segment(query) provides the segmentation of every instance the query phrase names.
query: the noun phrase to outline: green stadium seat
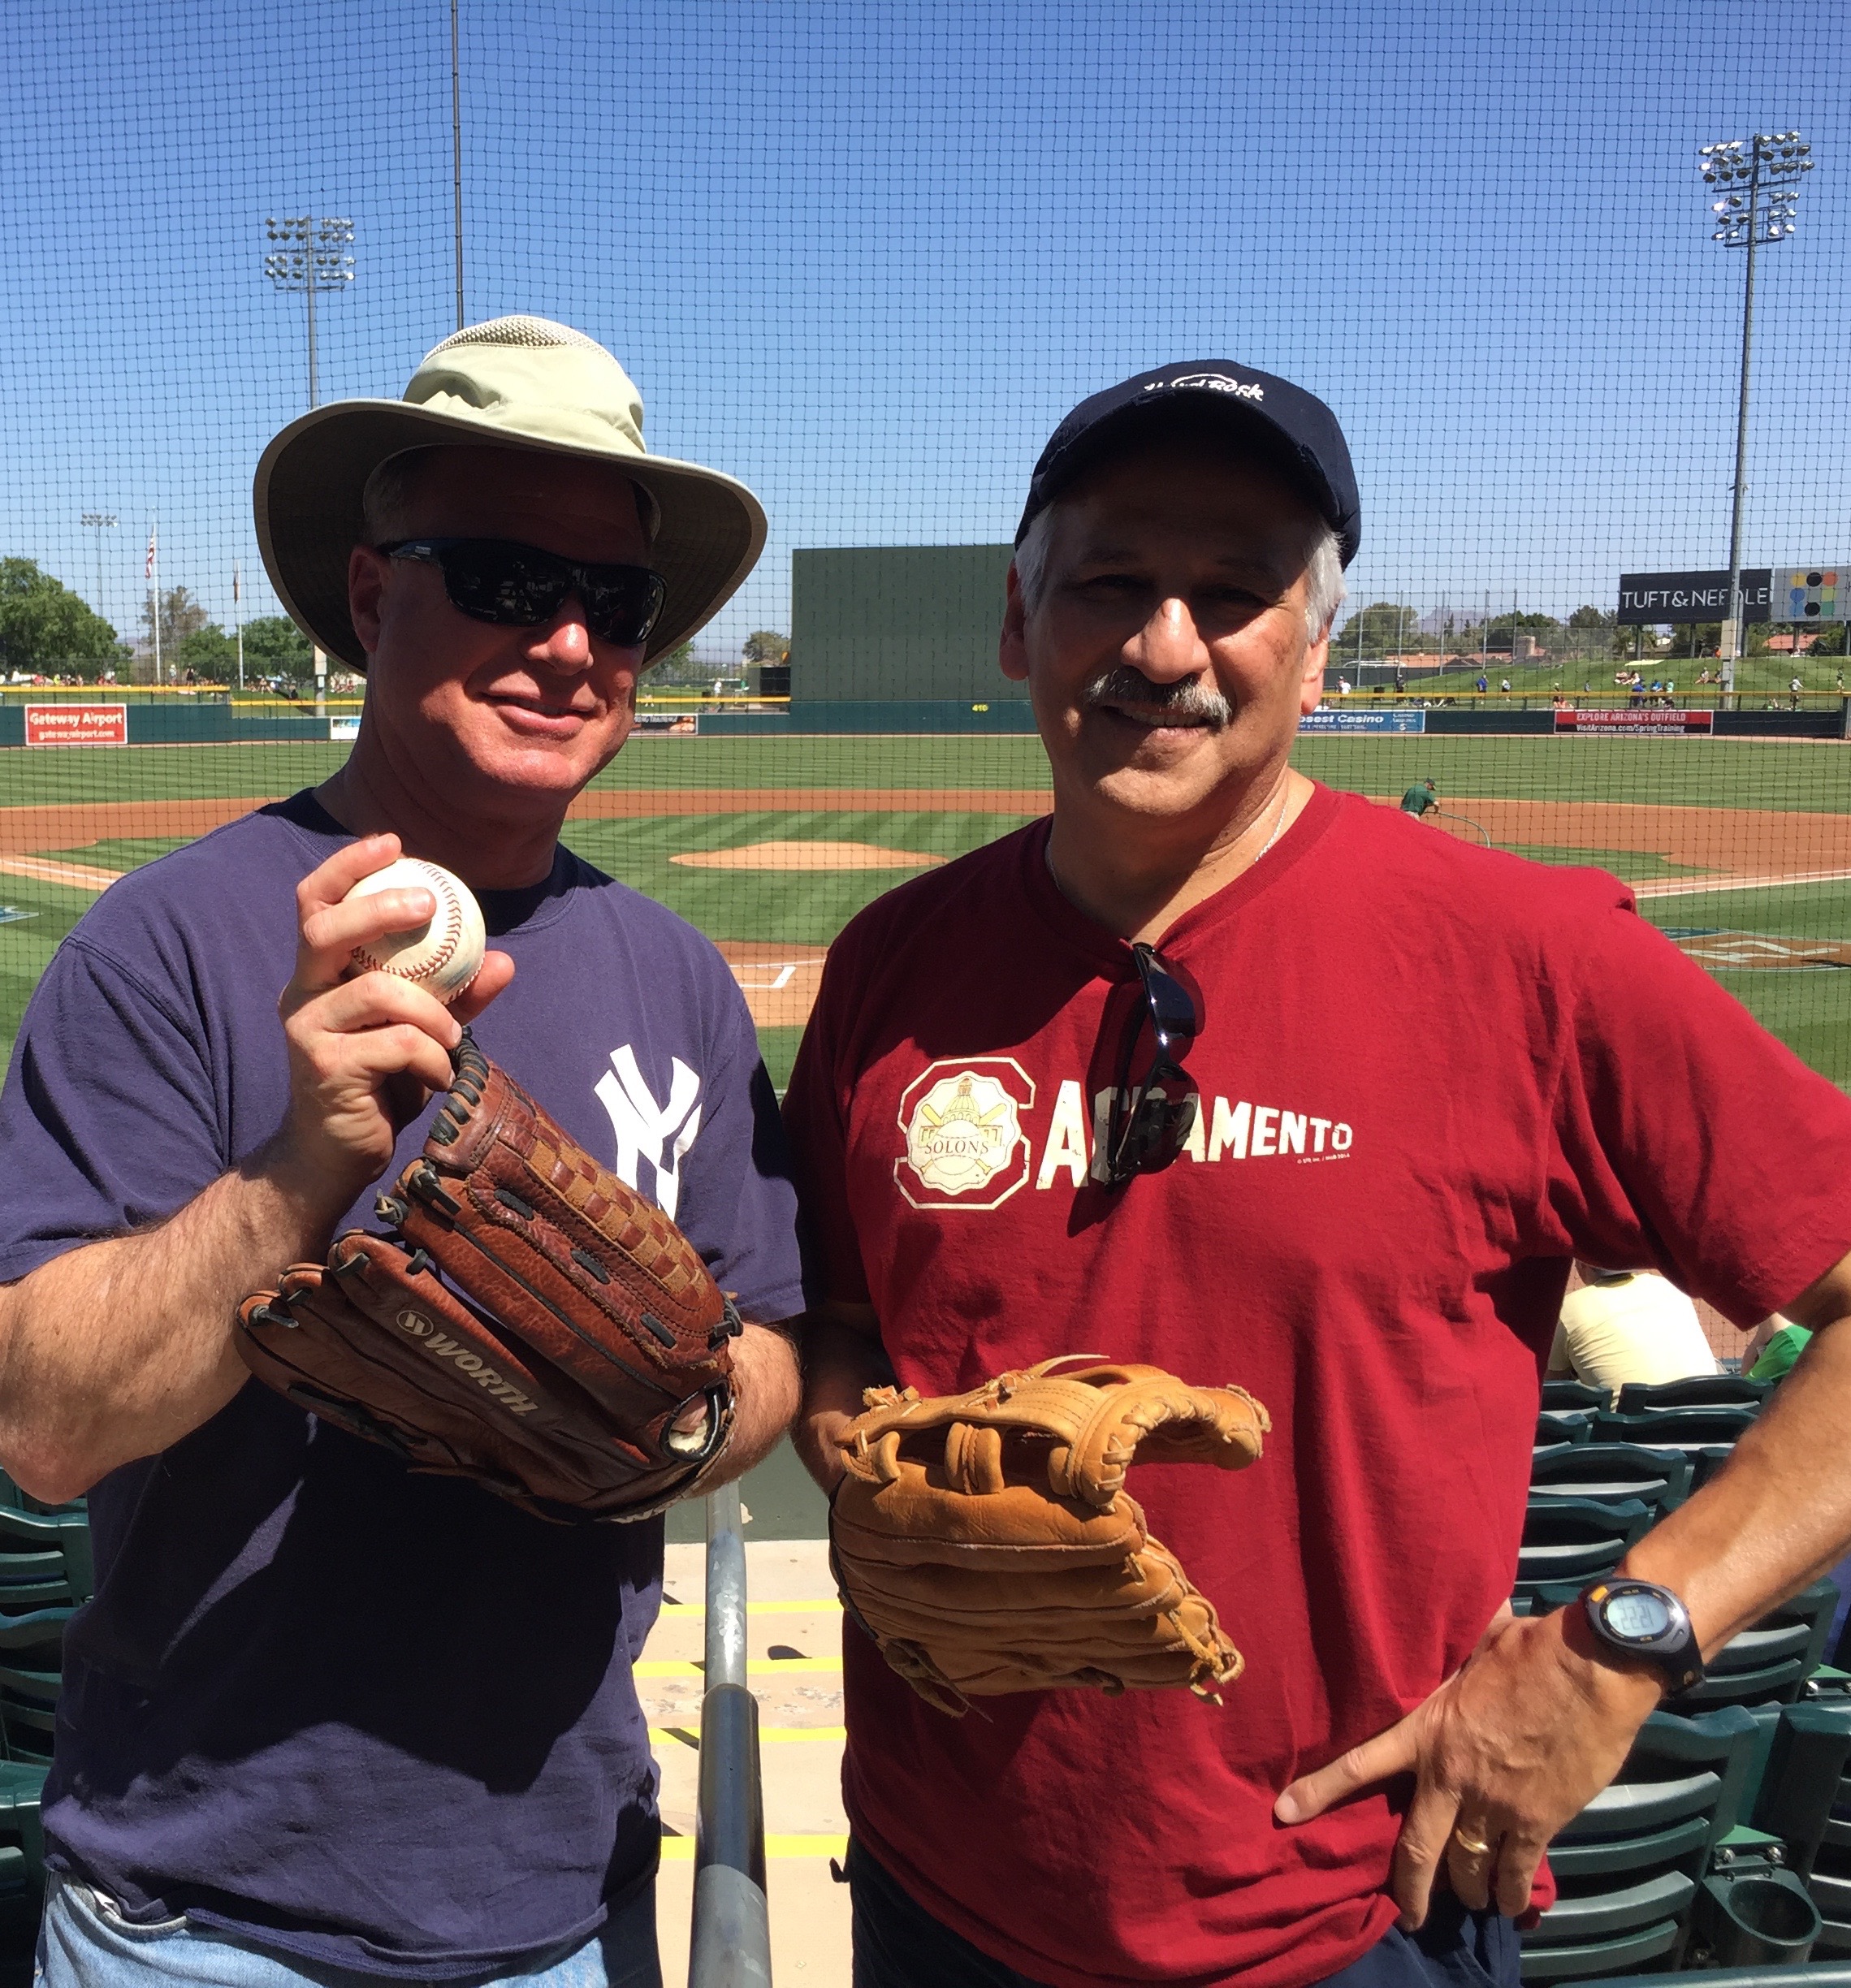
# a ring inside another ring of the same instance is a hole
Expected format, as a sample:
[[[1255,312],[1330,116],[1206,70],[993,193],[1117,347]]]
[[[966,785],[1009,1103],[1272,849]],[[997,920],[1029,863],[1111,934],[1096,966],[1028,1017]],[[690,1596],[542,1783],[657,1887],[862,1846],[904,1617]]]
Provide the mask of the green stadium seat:
[[[1774,1709],[1797,1701],[1808,1694],[1809,1683],[1819,1670],[1838,1595],[1833,1583],[1821,1580],[1734,1638],[1710,1660],[1706,1680],[1680,1701],[1680,1705],[1705,1710],[1728,1705]],[[1590,1576],[1560,1582],[1520,1582],[1512,1598],[1513,1613],[1537,1616],[1575,1603]],[[1832,1690],[1827,1701],[1851,1706],[1851,1692]]]
[[[1533,1495],[1528,1504],[1518,1562],[1515,1593],[1533,1593],[1541,1586],[1563,1586],[1572,1593],[1613,1568],[1628,1548],[1648,1531],[1654,1520],[1654,1510],[1637,1498],[1607,1502],[1576,1497]]]
[[[1693,1460],[1682,1451],[1651,1449],[1640,1445],[1590,1442],[1558,1446],[1533,1454],[1530,1489],[1531,1497],[1561,1497],[1615,1502],[1634,1498],[1650,1507],[1655,1519],[1682,1502],[1689,1494],[1693,1478]]]
[[[57,1607],[15,1617],[0,1617],[0,1788],[31,1787],[35,1793],[51,1762],[65,1628],[74,1610]]]
[[[1617,1400],[1612,1403],[1614,1411],[1622,1414],[1656,1412],[1673,1409],[1741,1406],[1758,1411],[1775,1385],[1773,1382],[1752,1381],[1738,1375],[1713,1374],[1660,1383],[1628,1383],[1621,1387]]]
[[[1693,1718],[1657,1713],[1649,1718],[1618,1776],[1555,1839],[1549,1853],[1559,1895],[1535,1928],[1522,1934],[1522,1977],[1526,1982],[1580,1981],[1656,1962],[1675,1968],[1681,1960],[1697,1895],[1716,1845],[1742,1809],[1759,1735],[1753,1715],[1732,1706]]]
[[[1542,1449],[1564,1443],[1578,1443],[1588,1441],[1594,1428],[1590,1416],[1585,1413],[1546,1413],[1538,1414],[1533,1447]]]
[[[0,1506],[0,1612],[12,1614],[67,1603],[75,1606],[91,1599],[95,1587],[89,1517],[86,1513],[43,1514]]]
[[[1670,1407],[1628,1413],[1615,1411],[1600,1411],[1594,1415],[1589,1440],[1601,1442],[1620,1442],[1693,1452],[1709,1448],[1731,1449],[1753,1422],[1758,1410],[1738,1405],[1701,1407]],[[1700,1468],[1695,1477],[1695,1488],[1700,1488],[1705,1475]]]
[[[1552,1414],[1579,1411],[1594,1411],[1611,1406],[1611,1392],[1572,1379],[1546,1380],[1542,1387],[1541,1407],[1543,1411]]]
[[[1851,1965],[1814,1960],[1804,1964],[1704,1969],[1694,1980],[1689,1972],[1640,1973],[1606,1977],[1605,1988],[1851,1988]],[[1822,1950],[1815,1944],[1815,1956]]]

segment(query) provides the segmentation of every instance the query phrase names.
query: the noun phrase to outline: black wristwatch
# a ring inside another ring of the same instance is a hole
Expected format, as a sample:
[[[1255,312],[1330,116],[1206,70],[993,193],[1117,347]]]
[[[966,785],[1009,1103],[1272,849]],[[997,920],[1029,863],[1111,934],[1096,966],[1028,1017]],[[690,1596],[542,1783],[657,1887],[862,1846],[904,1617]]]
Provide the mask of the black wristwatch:
[[[1662,1673],[1668,1695],[1674,1696],[1700,1683],[1706,1675],[1697,1637],[1684,1602],[1669,1589],[1643,1580],[1613,1577],[1594,1583],[1579,1597],[1587,1621],[1595,1636],[1609,1649],[1650,1662]]]

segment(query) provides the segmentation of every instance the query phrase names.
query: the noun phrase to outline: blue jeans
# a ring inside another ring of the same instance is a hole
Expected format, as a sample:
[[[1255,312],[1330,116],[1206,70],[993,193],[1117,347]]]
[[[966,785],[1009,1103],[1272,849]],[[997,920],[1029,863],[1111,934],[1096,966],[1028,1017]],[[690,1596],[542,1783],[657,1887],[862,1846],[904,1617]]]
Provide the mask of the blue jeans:
[[[202,1988],[386,1988],[385,1977],[291,1959],[221,1934],[189,1929],[184,1917],[142,1926],[125,1920],[89,1886],[54,1875],[50,1881],[35,1965],[34,1988],[172,1988],[175,1983],[202,1984]],[[662,1988],[655,1930],[654,1885],[616,1912],[603,1929],[569,1953],[542,1958],[532,1969],[468,1977],[473,1988]]]
[[[851,1887],[854,1988],[1043,1988],[1041,1985],[986,1956],[930,1916],[851,1837],[846,1871]],[[1392,1927],[1370,1951],[1327,1980],[1318,1988],[1520,1988],[1519,1938],[1512,1922],[1494,1912],[1468,1913],[1449,1893],[1436,1891],[1427,1922],[1412,1935]]]

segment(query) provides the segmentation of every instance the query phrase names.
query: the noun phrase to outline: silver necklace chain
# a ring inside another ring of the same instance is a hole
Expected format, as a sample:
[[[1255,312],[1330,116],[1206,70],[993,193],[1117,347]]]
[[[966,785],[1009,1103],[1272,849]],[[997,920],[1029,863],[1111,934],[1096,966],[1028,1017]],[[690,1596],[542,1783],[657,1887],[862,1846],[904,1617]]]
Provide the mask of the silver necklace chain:
[[[1256,862],[1266,855],[1278,841],[1283,830],[1291,796],[1289,780],[1284,784],[1284,791],[1278,815],[1267,841],[1253,860]]]
[[[1267,841],[1253,858],[1255,864],[1265,857],[1278,842],[1284,829],[1286,816],[1289,810],[1291,791],[1288,780],[1286,784],[1278,814]],[[1051,839],[1044,846],[1044,862],[1056,887],[1066,896],[1053,859]]]

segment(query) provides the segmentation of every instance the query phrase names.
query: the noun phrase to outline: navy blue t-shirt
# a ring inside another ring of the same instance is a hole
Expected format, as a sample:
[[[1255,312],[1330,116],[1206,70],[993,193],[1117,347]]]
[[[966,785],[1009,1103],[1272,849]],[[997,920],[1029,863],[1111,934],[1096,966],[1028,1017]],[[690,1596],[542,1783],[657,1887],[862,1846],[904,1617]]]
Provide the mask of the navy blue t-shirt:
[[[138,1917],[180,1912],[318,1961],[389,1975],[439,1977],[485,1970],[589,1934],[656,1865],[655,1775],[631,1670],[660,1606],[663,1523],[551,1525],[464,1483],[409,1475],[390,1454],[319,1422],[253,1382],[215,1417],[162,1454],[114,1472],[91,1493],[98,1593],[71,1625],[46,1817],[50,1862],[97,1885]],[[0,1281],[15,1280],[74,1245],[168,1216],[275,1133],[287,1105],[287,1054],[275,1005],[295,958],[294,887],[348,837],[306,793],[240,819],[115,884],[58,949],[30,1004],[0,1103]],[[491,941],[516,959],[517,979],[474,1026],[475,1037],[594,1153],[673,1216],[747,1317],[776,1321],[802,1309],[792,1193],[776,1109],[742,996],[715,949],[683,921],[561,849],[544,884],[482,898]],[[422,1143],[423,1119],[400,1139],[394,1173]],[[344,1222],[374,1226],[369,1188]]]

